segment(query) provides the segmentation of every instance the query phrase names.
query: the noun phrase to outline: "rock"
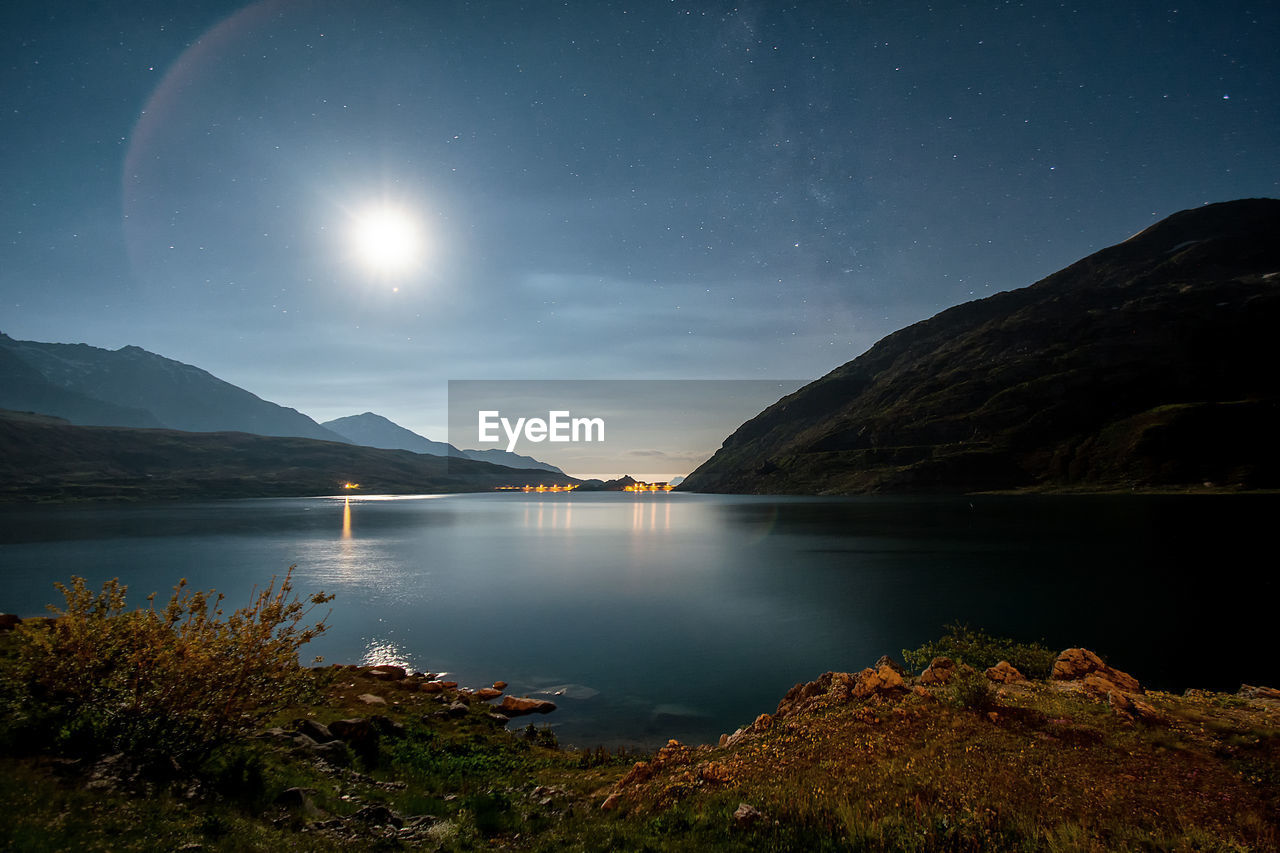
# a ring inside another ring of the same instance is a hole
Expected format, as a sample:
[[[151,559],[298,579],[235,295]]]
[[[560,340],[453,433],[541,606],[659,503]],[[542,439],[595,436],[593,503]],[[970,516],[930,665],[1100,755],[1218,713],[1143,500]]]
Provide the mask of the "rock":
[[[1280,691],[1274,688],[1262,686],[1254,686],[1242,684],[1240,689],[1238,695],[1246,699],[1267,699],[1280,700]]]
[[[494,712],[490,712],[487,716],[488,719],[492,721],[497,725],[504,726],[511,720],[508,716]]]
[[[327,726],[333,734],[370,764],[376,762],[380,739],[378,731],[370,720],[365,718],[349,718],[332,722]]]
[[[1086,691],[1102,697],[1113,690],[1129,693],[1142,693],[1143,691],[1137,679],[1127,673],[1107,665],[1094,653],[1086,649],[1074,648],[1063,651],[1054,662],[1051,680],[1063,682],[1080,682]]]
[[[358,696],[357,699],[365,704],[374,705],[387,705],[386,701],[383,697],[373,694],[366,693]]]
[[[123,752],[102,757],[90,770],[85,785],[85,789],[110,791],[125,790],[133,790],[137,784],[141,771]]]
[[[508,685],[506,681],[495,681],[492,685],[492,689],[495,689],[501,691],[505,691]]]
[[[866,698],[874,694],[891,692],[903,686],[903,679],[900,673],[890,666],[886,664],[874,669],[868,668],[863,670],[858,674],[852,687],[852,696],[859,699]]]
[[[826,672],[813,682],[797,684],[790,688],[778,705],[775,713],[775,717],[785,717],[810,708],[816,705],[818,700],[829,692],[838,674],[831,672]]]
[[[474,693],[474,696],[481,701],[489,701],[497,698],[502,695],[502,690],[495,688],[481,688]]]
[[[465,716],[468,711],[468,705],[461,702],[453,702],[446,707],[445,712],[447,716],[456,718]]]
[[[404,822],[402,818],[385,805],[379,804],[372,804],[363,807],[353,814],[352,818],[371,825],[388,825],[400,828]]]
[[[275,799],[274,803],[292,811],[300,811],[309,816],[317,816],[322,813],[315,805],[311,797],[316,793],[315,789],[298,787],[293,787],[283,790]]]
[[[888,655],[883,655],[874,663],[877,670],[882,667],[887,666],[895,671],[900,677],[906,674],[904,667]]]
[[[920,683],[927,685],[949,683],[955,675],[956,664],[952,659],[940,656],[934,658],[929,665],[922,673],[919,679]]]
[[[500,712],[510,718],[535,713],[547,714],[556,709],[556,705],[550,701],[526,698],[519,698],[507,695],[497,707]]]
[[[310,751],[319,746],[318,741],[305,734],[295,733],[291,735],[292,743],[297,747],[306,751]]]
[[[396,738],[405,736],[405,728],[403,724],[382,715],[374,715],[369,718],[372,726],[379,735]]]
[[[615,792],[608,795],[605,800],[600,804],[600,810],[609,811],[616,808],[621,798],[620,793]]]
[[[444,689],[444,684],[438,681],[431,681],[420,684],[419,688],[422,692],[429,693],[441,693]]]
[[[371,668],[363,674],[367,677],[381,680],[394,681],[402,680],[407,677],[407,673],[404,667],[390,665],[384,665]]]
[[[371,721],[365,718],[348,718],[331,722],[327,727],[334,736],[345,741],[354,741],[366,739],[374,734],[374,730]]]
[[[1130,692],[1128,688],[1115,682],[1103,673],[1089,673],[1079,683],[1086,692],[1098,698],[1106,698],[1111,692]]]
[[[765,819],[764,813],[747,803],[743,802],[738,806],[733,815],[734,824],[740,827],[747,827],[752,825]]]
[[[326,726],[314,720],[304,718],[295,721],[294,725],[298,733],[308,737],[317,743],[325,743],[339,739]]]
[[[15,629],[23,621],[19,616],[12,614],[0,614],[0,631],[6,631]]]
[[[659,749],[653,762],[654,765],[659,767],[689,763],[692,755],[692,750],[675,739],[669,739],[666,745]]]
[[[704,782],[711,785],[717,785],[726,784],[732,781],[732,775],[728,767],[718,762],[710,761],[698,766],[696,770],[698,777]]]
[[[347,766],[350,762],[350,754],[346,745],[341,741],[336,740],[314,745],[308,751],[313,755],[338,766]]]
[[[1149,704],[1136,699],[1117,690],[1107,694],[1110,707],[1119,716],[1130,721],[1138,719],[1149,722],[1154,722],[1160,720],[1160,714],[1154,707]]]
[[[1027,681],[1019,670],[1007,661],[1001,660],[995,665],[989,668],[985,671],[985,675],[989,680],[1000,683],[1009,683]]]

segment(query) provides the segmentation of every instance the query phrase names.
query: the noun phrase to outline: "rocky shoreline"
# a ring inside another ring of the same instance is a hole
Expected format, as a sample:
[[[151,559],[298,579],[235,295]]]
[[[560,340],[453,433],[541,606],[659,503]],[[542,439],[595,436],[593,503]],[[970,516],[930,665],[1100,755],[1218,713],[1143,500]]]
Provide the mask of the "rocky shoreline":
[[[652,845],[668,825],[703,834],[689,849],[807,848],[826,837],[877,850],[897,849],[923,832],[928,840],[911,849],[999,849],[992,837],[1018,837],[1035,847],[1057,836],[1095,839],[1094,848],[1129,835],[1168,850],[1205,835],[1242,845],[1196,849],[1265,849],[1280,836],[1280,689],[1245,684],[1233,695],[1192,689],[1179,696],[1151,689],[1086,648],[1071,648],[1036,660],[1029,678],[1007,659],[978,670],[951,656],[935,655],[917,676],[887,655],[858,672],[828,672],[788,690],[772,711],[710,744],[687,745],[673,739],[653,754],[560,749],[547,728],[507,729],[512,720],[553,714],[555,702],[511,694],[505,681],[471,688],[437,674],[391,665],[332,665],[309,668],[320,690],[314,701],[284,709],[231,745],[232,752],[259,756],[284,784],[267,785],[253,810],[246,838],[264,830],[308,850],[418,847],[470,850],[482,837],[506,849],[539,849],[614,832],[621,850]],[[56,796],[67,789],[126,810],[160,798],[174,823],[205,813],[172,849],[228,849],[201,836],[210,812],[223,815],[230,788],[207,770],[165,778],[126,753],[68,758],[37,752],[33,764]],[[0,633],[21,621],[0,615]],[[31,772],[10,762],[8,772]]]

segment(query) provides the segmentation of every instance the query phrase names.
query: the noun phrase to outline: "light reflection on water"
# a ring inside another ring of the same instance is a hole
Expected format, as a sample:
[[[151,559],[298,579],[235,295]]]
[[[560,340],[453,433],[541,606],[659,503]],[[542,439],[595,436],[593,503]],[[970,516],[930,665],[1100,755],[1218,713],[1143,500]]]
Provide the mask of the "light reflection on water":
[[[387,641],[370,640],[367,645],[359,663],[365,666],[396,666],[404,668],[407,672],[414,672],[415,668],[412,661],[396,643]]]
[[[12,507],[0,516],[0,610],[37,615],[53,598],[51,581],[80,573],[94,586],[115,575],[131,586],[131,602],[186,577],[194,589],[218,588],[237,607],[252,587],[294,563],[297,590],[336,593],[329,630],[303,652],[334,662],[380,663],[441,672],[471,687],[506,680],[516,695],[544,693],[561,707],[539,724],[557,725],[563,742],[661,744],[669,737],[706,743],[772,709],[791,685],[831,669],[857,669],[937,636],[943,623],[958,620],[1055,646],[1091,645],[1154,687],[1221,686],[1280,681],[1262,636],[1277,583],[1248,574],[1251,550],[1266,550],[1269,525],[1280,500],[1264,497],[1193,499],[777,499],[676,493],[459,495],[386,499],[366,496],[128,507]],[[1251,590],[1218,612],[1204,608],[1204,566],[1214,566],[1214,590]],[[1206,672],[1236,684],[1200,684]]]

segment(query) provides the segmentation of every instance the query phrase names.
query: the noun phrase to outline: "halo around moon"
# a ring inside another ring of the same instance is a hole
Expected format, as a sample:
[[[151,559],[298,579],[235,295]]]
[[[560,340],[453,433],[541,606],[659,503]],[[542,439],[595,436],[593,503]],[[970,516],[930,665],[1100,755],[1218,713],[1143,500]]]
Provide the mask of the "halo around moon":
[[[352,250],[360,266],[376,274],[389,276],[408,273],[421,264],[424,248],[422,228],[413,214],[404,208],[385,205],[359,211],[353,217],[350,235]]]

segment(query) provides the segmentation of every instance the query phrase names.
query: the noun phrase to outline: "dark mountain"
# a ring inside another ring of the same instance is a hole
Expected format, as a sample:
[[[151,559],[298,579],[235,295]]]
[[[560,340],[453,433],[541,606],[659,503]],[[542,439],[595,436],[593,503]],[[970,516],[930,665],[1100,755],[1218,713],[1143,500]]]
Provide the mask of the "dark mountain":
[[[439,456],[451,456],[477,460],[512,468],[537,469],[563,474],[562,470],[557,467],[530,457],[498,449],[478,450],[460,450],[449,443],[433,441],[403,427],[384,417],[371,412],[324,422],[322,426],[335,432],[354,443],[366,446],[388,449],[399,449]]]
[[[366,412],[360,415],[347,416],[322,423],[324,427],[359,445],[387,449],[397,449],[438,456],[464,456],[463,452],[447,443],[431,440],[403,427],[384,417],[371,412]]]
[[[62,344],[18,341],[0,333],[0,406],[16,410],[27,410],[62,417],[79,425],[157,427],[197,432],[236,431],[273,436],[293,436],[343,442],[348,441],[295,410],[268,402],[203,370],[130,345],[114,351],[81,344]]]
[[[741,427],[680,486],[684,490],[760,493],[952,492],[1022,488],[1095,490],[1217,486],[1280,487],[1280,388],[1275,341],[1280,322],[1280,200],[1254,199],[1212,205],[1177,213],[1113,247],[1100,251],[1031,286],[961,305],[894,333],[857,358],[773,405]]]
[[[292,437],[270,437],[240,433],[196,433],[167,430],[77,426],[53,417],[0,411],[0,501],[91,499],[146,500],[323,495],[342,494],[348,481],[360,484],[355,494],[400,494],[479,491],[505,486],[573,483],[572,479],[546,472],[517,470],[475,461]]]
[[[151,413],[141,409],[132,409],[94,398],[80,392],[57,386],[48,380],[37,370],[19,357],[7,344],[12,341],[0,333],[0,408],[22,411],[54,413],[76,423],[116,425],[134,427],[161,427],[160,423]]]

